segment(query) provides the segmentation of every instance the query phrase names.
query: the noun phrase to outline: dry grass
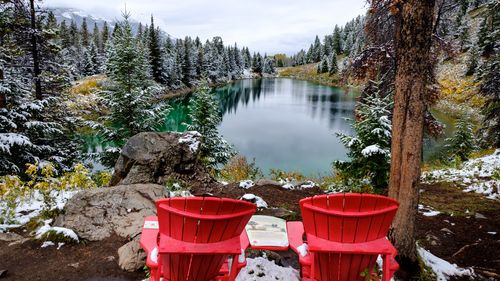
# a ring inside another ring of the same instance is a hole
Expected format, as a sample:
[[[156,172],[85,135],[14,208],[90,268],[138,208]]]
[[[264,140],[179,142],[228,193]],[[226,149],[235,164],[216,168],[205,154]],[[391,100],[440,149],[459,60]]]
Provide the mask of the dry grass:
[[[318,74],[317,71],[318,62],[309,64],[292,67],[281,68],[277,68],[280,77],[283,77],[296,79],[309,81],[329,86],[333,86],[336,87],[340,86],[340,82],[337,75],[330,76],[326,73]]]

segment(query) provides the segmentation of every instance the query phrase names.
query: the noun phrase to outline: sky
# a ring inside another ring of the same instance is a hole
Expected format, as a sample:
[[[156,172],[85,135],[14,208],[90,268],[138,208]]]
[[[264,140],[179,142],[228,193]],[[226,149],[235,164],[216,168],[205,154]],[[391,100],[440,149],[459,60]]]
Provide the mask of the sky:
[[[155,17],[155,24],[175,38],[194,37],[198,36],[204,41],[215,36],[220,36],[226,45],[238,44],[238,46],[248,46],[251,52],[256,51],[270,55],[278,53],[294,54],[302,48],[307,49],[317,33],[322,38],[327,34],[331,34],[335,24],[342,25],[359,15],[365,14],[367,6],[366,0],[160,0],[131,0],[127,1],[119,0],[44,0],[44,5],[51,7],[63,7],[80,9],[92,15],[111,19],[120,18],[121,12],[125,9],[131,13],[132,18],[143,23],[149,23],[151,14]]]

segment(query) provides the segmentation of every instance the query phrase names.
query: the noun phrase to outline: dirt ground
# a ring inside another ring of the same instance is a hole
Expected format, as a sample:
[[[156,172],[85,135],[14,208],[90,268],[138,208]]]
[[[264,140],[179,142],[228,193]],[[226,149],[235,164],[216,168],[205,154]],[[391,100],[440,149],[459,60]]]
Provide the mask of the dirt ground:
[[[146,275],[144,271],[130,273],[120,270],[117,264],[117,249],[126,242],[116,236],[104,241],[83,243],[72,245],[64,245],[58,251],[55,246],[41,248],[41,242],[28,239],[25,243],[9,246],[9,242],[0,242],[0,280],[74,280],[103,281],[144,280]],[[476,209],[469,215],[460,214],[452,216],[445,214],[429,217],[419,215],[417,219],[418,229],[416,234],[420,245],[437,256],[465,268],[474,266],[476,273],[482,274],[474,280],[499,280],[494,277],[487,279],[488,273],[492,276],[500,274],[500,210],[499,203],[485,198],[482,204],[476,204]],[[298,190],[288,190],[274,185],[258,186],[246,190],[241,188],[236,184],[229,184],[213,195],[237,199],[246,193],[251,193],[261,197],[272,207],[279,208],[291,214],[288,218],[299,219],[300,211],[298,205],[299,199],[323,193],[317,188]],[[421,200],[427,206],[437,207],[447,202],[441,202],[433,205],[432,200],[453,200],[472,196],[474,200],[483,200],[472,194],[447,189],[443,191],[443,187],[439,185],[423,186],[424,191]],[[290,251],[282,254],[282,260],[285,265],[297,266],[297,256]],[[275,211],[267,209],[259,212],[259,214],[269,214]],[[26,235],[22,228],[14,230],[18,233]],[[1,270],[9,270],[6,274],[1,274]]]

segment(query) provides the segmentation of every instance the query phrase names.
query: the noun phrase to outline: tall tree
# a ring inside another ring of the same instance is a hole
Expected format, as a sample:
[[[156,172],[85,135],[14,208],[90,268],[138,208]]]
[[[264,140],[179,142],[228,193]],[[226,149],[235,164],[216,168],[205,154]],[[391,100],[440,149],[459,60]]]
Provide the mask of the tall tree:
[[[151,16],[151,25],[149,29],[148,37],[149,37],[148,41],[149,53],[149,60],[151,67],[152,75],[154,80],[159,83],[164,83],[166,82],[163,75],[164,70],[163,69],[162,54],[160,38],[159,29],[155,29],[153,16]],[[140,39],[139,35],[138,36]]]
[[[81,35],[81,42],[84,47],[85,47],[89,46],[90,42],[90,35],[88,29],[87,22],[86,18],[83,18],[83,19],[80,31]]]
[[[372,9],[384,5],[391,5],[391,10],[395,18],[395,33],[394,44],[396,56],[396,67],[391,156],[391,163],[389,193],[390,197],[400,202],[400,206],[393,222],[389,237],[398,251],[398,258],[402,263],[415,265],[417,261],[415,234],[418,199],[418,185],[421,173],[423,132],[425,105],[425,98],[429,93],[428,85],[431,79],[430,51],[432,35],[433,12],[435,0],[374,0],[371,1]]]
[[[40,69],[40,65],[38,49],[37,35],[36,20],[35,8],[34,4],[34,0],[30,0],[30,8],[31,30],[31,49],[34,69],[34,73],[35,89],[35,95],[38,100],[43,100],[42,93],[40,76],[41,72]]]

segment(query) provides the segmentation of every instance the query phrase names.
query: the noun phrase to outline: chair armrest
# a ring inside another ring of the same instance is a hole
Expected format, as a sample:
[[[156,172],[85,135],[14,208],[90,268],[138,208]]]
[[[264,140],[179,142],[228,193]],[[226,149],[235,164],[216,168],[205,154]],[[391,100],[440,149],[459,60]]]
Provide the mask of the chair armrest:
[[[247,235],[245,230],[244,229],[240,235],[240,241],[241,249],[244,251],[246,251],[250,245],[250,243]]]
[[[396,251],[393,245],[385,237],[375,240],[367,242],[355,243],[346,243],[330,241],[325,239],[319,238],[313,235],[308,234],[307,236],[309,245],[311,251],[320,252],[333,252],[353,254],[375,254],[392,255]]]
[[[139,242],[141,246],[147,254],[146,265],[152,268],[158,267],[157,266],[157,262],[153,261],[151,258],[151,254],[154,249],[158,247],[157,242],[157,240],[159,229],[155,228],[148,228],[144,227],[145,225],[143,225],[142,234],[141,232],[140,240]],[[146,225],[146,221],[147,222],[157,222],[158,218],[155,216],[147,216],[144,221]]]
[[[236,236],[232,238],[223,241],[210,243],[202,243],[188,242],[175,239],[161,233],[160,234],[160,240],[159,253],[162,254],[241,254],[240,236]]]
[[[294,251],[298,254],[299,258],[301,264],[310,265],[311,263],[311,256],[309,252],[304,256],[302,255],[298,249],[301,246],[306,243],[303,240],[304,230],[303,223],[300,221],[291,221],[287,222],[287,229],[289,244],[293,251]]]

